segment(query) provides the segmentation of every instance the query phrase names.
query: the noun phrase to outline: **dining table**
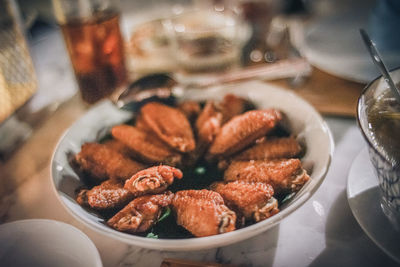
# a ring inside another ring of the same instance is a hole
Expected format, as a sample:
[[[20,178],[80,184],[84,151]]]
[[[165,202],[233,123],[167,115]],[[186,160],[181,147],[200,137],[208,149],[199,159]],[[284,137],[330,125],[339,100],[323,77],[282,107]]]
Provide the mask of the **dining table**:
[[[33,107],[47,102],[52,107],[41,121],[34,128],[30,137],[26,140],[10,155],[0,162],[0,223],[35,218],[44,218],[68,223],[83,231],[95,244],[100,254],[104,266],[160,266],[164,259],[175,259],[202,262],[211,262],[236,266],[398,266],[398,262],[387,254],[370,238],[357,221],[348,202],[347,189],[349,172],[356,157],[367,145],[357,125],[356,114],[357,99],[365,84],[346,80],[314,67],[311,76],[295,88],[285,79],[267,82],[273,85],[296,93],[314,106],[321,114],[332,132],[335,147],[329,170],[319,189],[299,208],[277,225],[259,235],[228,246],[198,251],[188,251],[180,252],[152,250],[124,243],[94,230],[72,216],[60,202],[53,184],[50,171],[52,155],[58,142],[68,128],[92,107],[81,101],[73,73],[59,28],[53,25],[41,28],[30,38],[30,46],[39,85],[38,91],[30,103]]]

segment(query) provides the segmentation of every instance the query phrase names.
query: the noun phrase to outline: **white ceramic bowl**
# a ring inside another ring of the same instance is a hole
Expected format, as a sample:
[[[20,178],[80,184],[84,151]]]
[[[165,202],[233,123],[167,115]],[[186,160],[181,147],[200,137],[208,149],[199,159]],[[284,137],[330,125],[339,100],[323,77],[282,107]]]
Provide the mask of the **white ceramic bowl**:
[[[38,219],[16,221],[0,225],[0,266],[29,266],[48,267],[52,266],[65,267],[101,267],[102,263],[98,252],[94,244],[84,233],[72,226],[61,222],[51,220]]]
[[[142,247],[163,250],[193,250],[217,247],[231,244],[255,236],[277,224],[299,207],[316,191],[327,173],[333,153],[333,140],[329,128],[317,111],[308,103],[290,91],[272,86],[259,82],[250,82],[240,84],[214,88],[188,91],[185,98],[194,100],[217,99],[222,99],[225,94],[230,93],[245,97],[254,102],[258,109],[272,107],[282,110],[287,115],[290,122],[292,132],[305,141],[307,149],[302,161],[313,166],[310,181],[288,202],[283,205],[279,213],[259,223],[231,232],[209,237],[181,239],[154,239],[141,237],[116,231],[107,226],[101,218],[84,210],[75,200],[74,190],[83,184],[68,163],[68,158],[72,155],[79,152],[82,144],[86,142],[98,140],[100,136],[108,131],[112,126],[125,121],[130,118],[133,114],[118,109],[109,102],[100,103],[87,112],[84,116],[74,123],[61,139],[55,150],[51,165],[52,176],[55,190],[61,202],[71,214],[84,223],[94,229],[111,238]]]

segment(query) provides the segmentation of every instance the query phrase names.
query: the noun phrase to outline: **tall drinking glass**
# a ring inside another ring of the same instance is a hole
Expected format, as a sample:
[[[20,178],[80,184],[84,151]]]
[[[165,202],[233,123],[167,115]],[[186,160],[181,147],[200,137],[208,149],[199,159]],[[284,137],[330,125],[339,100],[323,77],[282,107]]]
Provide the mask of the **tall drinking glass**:
[[[37,89],[37,82],[32,61],[24,34],[24,30],[18,7],[15,0],[0,0],[0,124],[4,121],[25,103],[34,93]]]
[[[127,75],[126,72],[124,54],[124,44],[119,25],[119,17],[118,2],[111,0],[53,0],[53,6],[57,20],[60,25],[82,97],[84,101],[90,104],[94,103],[103,98],[108,97],[116,90],[120,87],[125,84]]]

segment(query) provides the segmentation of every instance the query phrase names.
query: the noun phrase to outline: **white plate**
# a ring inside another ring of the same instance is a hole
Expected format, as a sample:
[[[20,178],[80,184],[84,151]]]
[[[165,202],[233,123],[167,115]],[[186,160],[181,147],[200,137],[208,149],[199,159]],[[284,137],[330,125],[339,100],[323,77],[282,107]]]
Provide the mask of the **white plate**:
[[[400,237],[400,232],[397,232],[386,217],[383,212],[380,205],[380,192],[378,184],[378,180],[375,175],[373,167],[370,161],[367,148],[364,148],[358,155],[353,162],[349,173],[347,187],[347,195],[349,204],[354,216],[364,231],[383,251],[399,263],[400,263],[400,247],[399,243]]]
[[[371,1],[361,2],[362,6],[358,6],[353,9],[326,17],[325,16],[312,23],[304,31],[304,40],[299,49],[304,56],[309,60],[312,65],[333,75],[349,80],[362,83],[367,83],[378,76],[379,72],[373,63],[363,42],[359,33],[360,28],[368,29],[368,17],[371,12]],[[381,51],[382,57],[389,69],[400,66],[400,53],[390,53]]]
[[[263,221],[242,229],[231,232],[209,237],[180,239],[154,239],[141,237],[116,231],[107,226],[102,218],[88,212],[75,202],[75,191],[82,183],[77,175],[72,169],[68,162],[69,157],[79,152],[82,144],[91,141],[95,141],[112,126],[128,120],[133,114],[118,109],[109,102],[102,102],[95,106],[76,122],[70,128],[61,139],[55,150],[51,164],[51,171],[54,187],[61,202],[72,215],[87,225],[108,237],[141,247],[164,250],[195,250],[222,246],[234,243],[254,236],[269,229],[280,222],[298,208],[315,193],[322,182],[329,168],[333,151],[333,141],[331,133],[326,123],[315,109],[305,101],[290,91],[258,82],[250,82],[215,88],[188,91],[185,98],[195,100],[216,99],[222,99],[225,94],[230,93],[245,97],[254,102],[258,108],[274,107],[283,111],[287,116],[291,124],[292,132],[306,141],[307,147],[306,153],[302,160],[313,165],[313,170],[311,174],[311,180],[297,193],[294,198],[282,207],[281,212]]]
[[[94,244],[84,233],[72,226],[61,222],[51,220],[39,219],[26,220],[16,221],[0,225],[0,266],[12,266],[16,267],[23,266],[38,266],[48,267],[52,266],[63,267],[85,267],[89,266],[98,267],[102,267],[100,256]]]

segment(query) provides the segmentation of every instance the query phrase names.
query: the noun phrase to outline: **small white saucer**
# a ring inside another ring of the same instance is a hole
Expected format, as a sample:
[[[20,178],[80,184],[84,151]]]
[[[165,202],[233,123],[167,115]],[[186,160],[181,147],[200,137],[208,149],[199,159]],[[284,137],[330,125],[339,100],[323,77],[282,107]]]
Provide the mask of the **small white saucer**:
[[[44,219],[30,219],[11,222],[0,225],[0,266],[8,266],[21,267],[25,266],[48,267],[52,266],[63,267],[85,267],[89,266],[96,267],[102,267],[101,259],[97,249],[93,243],[83,232],[68,224],[57,221]]]
[[[347,196],[350,207],[354,216],[366,234],[387,254],[400,264],[400,248],[399,244],[400,236],[400,232],[397,232],[386,217],[383,212],[380,205],[380,194],[377,177],[375,175],[373,167],[370,161],[367,148],[364,148],[353,161],[348,177],[347,188]]]

